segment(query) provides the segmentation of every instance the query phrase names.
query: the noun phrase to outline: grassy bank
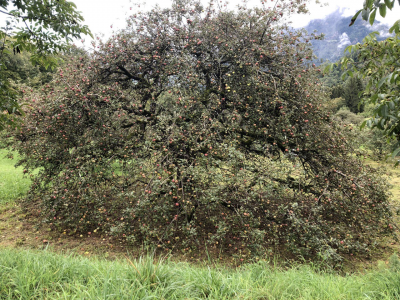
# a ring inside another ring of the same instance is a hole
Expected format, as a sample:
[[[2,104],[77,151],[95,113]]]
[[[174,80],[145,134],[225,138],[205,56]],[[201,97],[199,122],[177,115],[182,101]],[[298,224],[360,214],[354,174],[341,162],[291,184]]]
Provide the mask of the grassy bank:
[[[109,261],[92,258],[85,258],[78,256],[65,256],[45,251],[37,252],[4,249],[0,251],[0,299],[216,299],[220,300],[225,299],[304,299],[400,299],[400,272],[395,270],[396,262],[392,263],[392,269],[383,267],[379,270],[363,275],[340,276],[326,272],[318,272],[309,266],[296,267],[286,270],[271,267],[264,262],[244,266],[233,270],[195,266],[185,263],[176,263],[165,261],[156,262],[150,257],[137,260],[123,260]]]

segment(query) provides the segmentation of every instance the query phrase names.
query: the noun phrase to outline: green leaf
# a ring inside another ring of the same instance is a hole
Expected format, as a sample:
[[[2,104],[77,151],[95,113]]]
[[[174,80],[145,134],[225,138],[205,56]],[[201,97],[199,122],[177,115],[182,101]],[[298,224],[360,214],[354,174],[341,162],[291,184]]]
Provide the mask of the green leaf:
[[[374,23],[377,9],[375,8],[372,12],[370,16],[369,21],[370,25],[374,25],[372,24]]]
[[[323,72],[326,74],[332,71],[335,64],[333,63],[334,64],[329,64],[325,67]]]
[[[396,149],[392,152],[392,158],[396,157],[400,152],[400,147]]]
[[[394,72],[389,75],[387,76],[390,77],[390,82],[391,84],[395,83],[397,78],[398,78],[399,74],[396,72]]]
[[[400,31],[400,20],[399,20],[395,22],[393,26],[389,29],[390,34],[391,33],[395,32],[397,35]],[[399,1],[400,3],[400,0]]]
[[[381,121],[379,122],[377,127],[382,130],[386,129],[385,128],[386,120],[387,119],[383,118],[379,120]]]
[[[392,9],[394,5],[394,1],[389,0],[385,0],[385,3],[387,7],[391,10]]]
[[[344,52],[348,52],[347,51],[350,53],[354,50],[356,50],[356,45],[350,45],[346,47]]]
[[[367,120],[363,121],[360,127],[360,131],[361,130],[366,126],[367,122]]]
[[[379,89],[387,79],[387,77],[383,77],[383,79],[382,77],[377,86],[378,90]]]
[[[381,112],[381,116],[385,118],[388,116],[389,112],[388,107],[387,105],[383,105]]]
[[[377,94],[373,94],[375,95],[372,95],[370,99],[371,103],[375,104],[377,99],[378,99],[378,95]]]
[[[386,5],[383,5],[379,7],[379,11],[381,16],[384,17],[386,16]]]
[[[349,25],[350,26],[352,26],[361,12],[363,11],[361,10],[360,10],[352,17],[351,22]]]

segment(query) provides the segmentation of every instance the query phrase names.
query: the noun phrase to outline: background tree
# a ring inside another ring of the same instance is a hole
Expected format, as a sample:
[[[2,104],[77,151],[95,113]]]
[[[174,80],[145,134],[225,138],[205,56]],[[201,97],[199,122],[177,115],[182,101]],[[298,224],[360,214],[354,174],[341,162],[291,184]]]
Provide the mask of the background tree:
[[[139,11],[129,19],[127,28],[105,43],[99,43],[94,53],[71,58],[63,68],[58,70],[56,79],[39,91],[26,91],[24,98],[29,104],[21,129],[10,132],[6,143],[21,154],[21,164],[34,180],[26,203],[39,205],[44,220],[69,232],[107,232],[124,237],[130,242],[154,244],[161,248],[177,247],[186,250],[206,245],[236,254],[246,255],[284,247],[295,254],[338,262],[343,254],[369,253],[380,235],[391,234],[393,229],[386,185],[377,172],[354,158],[345,138],[322,107],[328,96],[319,79],[320,71],[311,64],[312,54],[309,36],[300,31],[289,30],[282,18],[293,13],[305,11],[304,3],[297,1],[280,1],[271,9],[267,5],[252,9],[241,6],[235,11],[228,10],[223,3],[212,2],[206,7],[195,1],[174,1],[171,8],[155,8],[147,12]]]
[[[340,83],[339,85],[335,85],[332,89],[330,97],[332,98],[330,99],[334,99],[339,98],[344,96],[344,89],[342,85]]]
[[[349,78],[348,78],[344,85],[343,90],[343,97],[345,100],[345,105],[349,108],[351,112],[356,113],[362,112],[363,110],[363,106],[360,102],[361,98],[360,94],[363,90],[364,89],[363,84],[361,79],[357,77],[351,77]]]
[[[19,54],[25,51],[30,53],[30,61],[35,65],[37,64],[42,65],[46,68],[53,68],[58,64],[54,54],[66,50],[69,46],[67,44],[75,38],[80,38],[82,34],[91,34],[87,26],[79,24],[83,21],[83,17],[76,10],[76,5],[72,2],[64,0],[0,0],[0,14],[7,17],[6,26],[0,29],[0,129],[6,124],[13,124],[12,119],[7,115],[14,112],[19,109],[17,91],[11,87],[10,82],[8,82],[7,67],[5,60],[10,60],[9,55],[14,54]]]
[[[34,88],[38,88],[47,83],[51,81],[55,71],[49,68],[47,69],[43,66],[37,64],[33,65],[30,60],[30,52],[23,52],[17,55],[10,54],[3,56],[3,62],[7,73],[8,79],[16,83],[24,84]]]

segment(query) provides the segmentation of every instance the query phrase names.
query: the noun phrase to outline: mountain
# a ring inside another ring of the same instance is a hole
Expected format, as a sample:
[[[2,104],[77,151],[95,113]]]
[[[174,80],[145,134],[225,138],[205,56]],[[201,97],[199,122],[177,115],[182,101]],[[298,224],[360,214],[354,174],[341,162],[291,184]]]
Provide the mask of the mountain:
[[[373,26],[372,26],[360,17],[356,20],[355,24],[350,27],[349,26],[352,17],[343,17],[339,9],[333,13],[329,15],[324,19],[314,19],[304,28],[310,33],[316,32],[317,34],[324,33],[326,38],[323,40],[313,40],[312,43],[315,55],[317,56],[319,61],[324,61],[328,60],[332,62],[337,61],[344,54],[344,50],[347,46],[352,44],[361,43],[364,37],[370,33],[376,31],[380,33],[378,39],[382,40],[390,36],[389,33],[389,27],[376,20]]]

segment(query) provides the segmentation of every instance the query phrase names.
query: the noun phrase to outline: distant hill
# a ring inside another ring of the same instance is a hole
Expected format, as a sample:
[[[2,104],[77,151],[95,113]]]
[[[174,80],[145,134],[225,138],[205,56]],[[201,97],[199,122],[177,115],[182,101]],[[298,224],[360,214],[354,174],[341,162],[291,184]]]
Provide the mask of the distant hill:
[[[324,61],[328,60],[332,62],[337,61],[342,55],[343,57],[344,50],[348,45],[355,44],[359,42],[361,43],[364,37],[370,33],[376,31],[380,32],[380,36],[379,39],[384,39],[388,37],[388,26],[376,21],[372,27],[369,23],[363,20],[360,16],[353,26],[349,27],[350,22],[352,17],[343,17],[339,10],[329,15],[324,19],[316,19],[311,21],[305,28],[310,34],[315,31],[320,34],[321,33],[325,33],[325,39],[312,41],[315,54],[320,62],[321,58]]]

